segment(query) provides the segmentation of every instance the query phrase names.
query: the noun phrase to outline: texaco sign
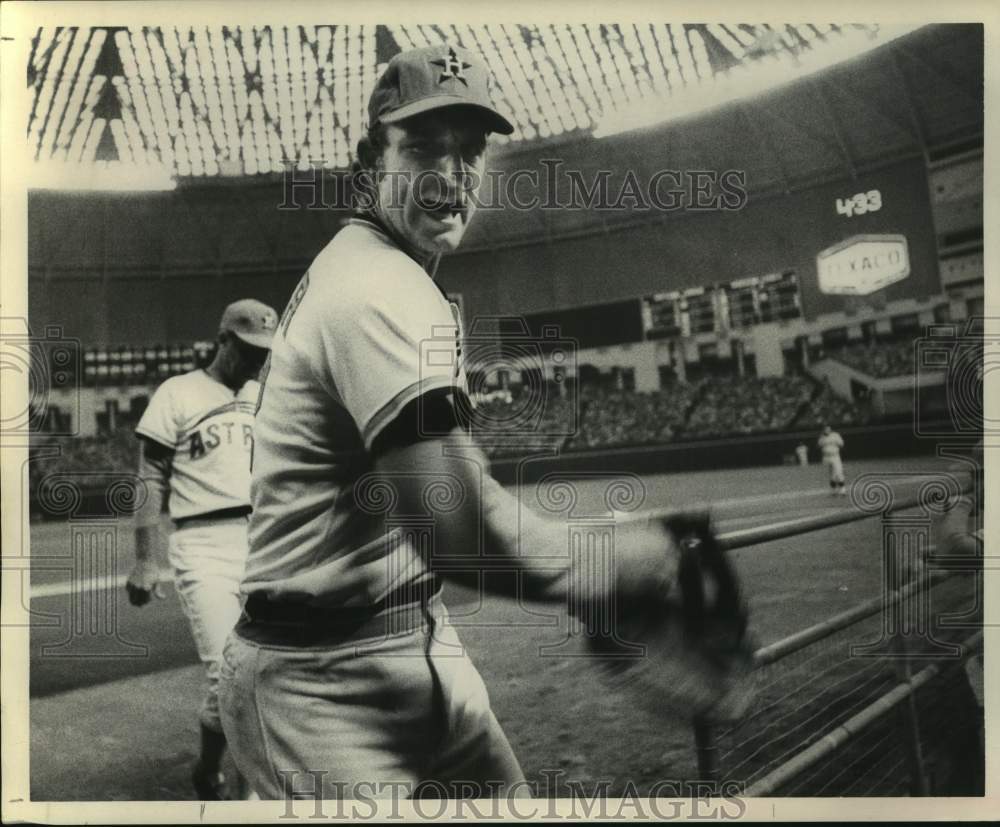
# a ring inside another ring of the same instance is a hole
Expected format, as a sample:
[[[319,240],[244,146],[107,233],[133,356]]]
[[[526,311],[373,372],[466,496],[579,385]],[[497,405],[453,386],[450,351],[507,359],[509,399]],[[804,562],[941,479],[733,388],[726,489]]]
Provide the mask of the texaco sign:
[[[911,273],[906,237],[900,234],[853,236],[822,251],[817,254],[818,283],[820,291],[827,294],[846,295],[867,295],[904,279]]]

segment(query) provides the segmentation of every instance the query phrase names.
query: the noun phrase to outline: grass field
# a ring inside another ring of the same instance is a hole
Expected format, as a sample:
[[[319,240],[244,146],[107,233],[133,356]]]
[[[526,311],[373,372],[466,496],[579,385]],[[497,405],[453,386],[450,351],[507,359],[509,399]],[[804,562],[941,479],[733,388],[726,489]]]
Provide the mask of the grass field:
[[[73,597],[56,593],[67,575],[39,569],[30,577],[37,596],[29,601],[38,622],[31,634],[31,735],[32,797],[36,800],[181,799],[191,797],[186,782],[187,767],[196,750],[196,711],[201,674],[175,595],[142,611],[128,606],[123,594],[101,596],[117,623],[117,645],[128,644],[117,656],[98,657],[87,651],[86,634],[76,643],[69,623]],[[552,795],[552,779],[621,796],[629,782],[641,793],[657,781],[697,777],[690,725],[646,709],[627,694],[612,693],[595,674],[564,616],[540,607],[477,594],[448,585],[445,593],[455,626],[489,687],[493,706],[527,774]],[[750,603],[754,633],[764,645],[881,593],[882,529],[878,518],[734,552]],[[825,468],[778,467],[642,477],[642,509],[712,503],[721,532],[854,507],[850,498],[833,498],[826,489]],[[900,491],[913,490],[914,476],[940,472],[946,465],[933,457],[848,464],[848,475],[879,474]],[[31,528],[33,559],[67,557],[72,525],[50,523]],[[576,483],[578,515],[603,514],[606,478]],[[125,525],[114,534],[121,574],[132,560],[129,533]],[[528,503],[538,505],[536,490],[521,492]]]

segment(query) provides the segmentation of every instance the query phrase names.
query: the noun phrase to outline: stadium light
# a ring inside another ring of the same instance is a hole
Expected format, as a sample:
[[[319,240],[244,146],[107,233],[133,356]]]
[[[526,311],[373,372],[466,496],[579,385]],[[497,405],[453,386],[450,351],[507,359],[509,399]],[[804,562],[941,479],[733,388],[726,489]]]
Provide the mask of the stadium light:
[[[842,29],[840,36],[794,55],[789,51],[777,51],[773,53],[776,59],[766,59],[738,65],[730,70],[698,83],[691,82],[667,95],[646,98],[633,105],[605,114],[594,129],[593,136],[599,138],[648,127],[698,115],[732,102],[756,96],[788,85],[800,79],[864,54],[917,29],[916,25],[880,26],[876,33],[863,28]]]

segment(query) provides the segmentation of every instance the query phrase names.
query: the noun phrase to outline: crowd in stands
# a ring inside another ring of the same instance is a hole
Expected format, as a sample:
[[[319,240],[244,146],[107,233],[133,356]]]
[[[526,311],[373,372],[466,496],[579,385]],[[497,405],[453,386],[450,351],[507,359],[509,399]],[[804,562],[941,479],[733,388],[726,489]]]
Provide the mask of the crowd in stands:
[[[530,449],[560,449],[565,451],[659,444],[690,439],[710,439],[781,431],[800,426],[817,427],[825,423],[844,425],[865,423],[869,418],[856,404],[840,398],[811,378],[796,375],[771,378],[710,377],[695,383],[677,383],[660,391],[644,393],[604,387],[582,386],[574,404],[573,395],[545,399],[544,414],[533,419],[525,414],[533,408],[529,401],[515,392],[510,399],[494,399],[477,407],[477,414],[487,414],[474,428],[488,456],[499,457],[523,454]]]
[[[697,404],[691,412],[684,430],[688,436],[711,437],[776,431],[789,427],[804,404],[808,402],[815,390],[815,383],[797,375],[769,378],[746,377],[702,382],[702,391]]]
[[[473,430],[486,453],[491,457],[524,455],[530,451],[564,449],[569,436],[577,430],[578,407],[572,397],[560,395],[554,385],[550,384],[544,389],[517,389],[512,393],[477,402],[473,419]]]
[[[130,427],[123,427],[108,435],[88,437],[52,437],[40,436],[31,440],[31,452],[34,458],[29,465],[31,480],[38,480],[55,473],[64,474],[110,475],[136,472],[138,460],[138,441]]]
[[[875,378],[884,378],[914,374],[914,343],[912,338],[896,342],[860,343],[850,344],[829,353],[831,357],[862,373]]]
[[[554,384],[530,392],[516,387],[501,394],[493,394],[477,403],[473,417],[473,432],[489,457],[509,457],[542,451],[567,451],[656,444],[693,439],[701,440],[801,428],[818,428],[821,424],[848,425],[863,424],[869,420],[864,411],[809,377],[795,375],[772,378],[709,377],[694,383],[675,383],[657,392],[639,392],[610,387],[581,386],[578,393],[564,389],[561,394]],[[40,435],[32,442],[33,448],[59,447],[56,457],[44,457],[36,450],[37,461],[30,463],[33,480],[54,471],[97,473],[118,470],[130,473],[136,468],[138,444],[128,420],[109,436],[82,438],[53,438]]]
[[[854,403],[844,399],[836,394],[827,386],[823,386],[819,392],[804,406],[799,415],[792,424],[796,428],[818,428],[825,424],[848,425],[862,425],[870,421],[871,417],[870,413]]]
[[[696,385],[676,384],[667,389],[652,393],[629,392],[604,388],[596,389],[582,388],[580,395],[580,419],[578,431],[567,443],[567,449],[577,449],[662,443],[672,441],[680,430],[697,391]]]

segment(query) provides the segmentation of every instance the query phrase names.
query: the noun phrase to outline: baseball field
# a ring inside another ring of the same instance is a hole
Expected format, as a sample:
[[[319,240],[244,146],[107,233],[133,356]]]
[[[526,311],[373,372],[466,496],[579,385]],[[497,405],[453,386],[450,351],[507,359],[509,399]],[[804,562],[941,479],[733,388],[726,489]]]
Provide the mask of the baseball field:
[[[32,525],[30,599],[33,623],[30,658],[32,800],[173,800],[193,798],[186,776],[197,751],[197,711],[202,674],[177,599],[169,585],[166,599],[140,609],[129,606],[122,589],[97,576],[74,595],[68,570],[51,567],[61,557],[71,562],[80,527],[62,521]],[[641,795],[658,781],[695,779],[698,771],[690,723],[657,712],[625,692],[610,692],[584,656],[577,630],[557,611],[448,586],[445,591],[453,622],[489,688],[494,708],[530,780],[539,781],[541,795],[567,795],[570,784],[616,797],[629,792],[629,782]],[[763,646],[881,594],[882,526],[877,518],[734,551],[751,608],[753,631]],[[711,503],[720,532],[777,524],[800,517],[856,507],[853,497],[831,496],[822,465],[643,476],[640,481],[641,509]],[[877,474],[899,494],[947,468],[946,461],[926,457],[847,464],[849,480]],[[597,515],[607,511],[603,499],[612,470],[605,466],[601,477],[575,482],[577,514]],[[131,566],[131,535],[126,524],[104,528],[115,549],[119,577]],[[526,503],[537,508],[540,494],[533,485],[520,492]]]

